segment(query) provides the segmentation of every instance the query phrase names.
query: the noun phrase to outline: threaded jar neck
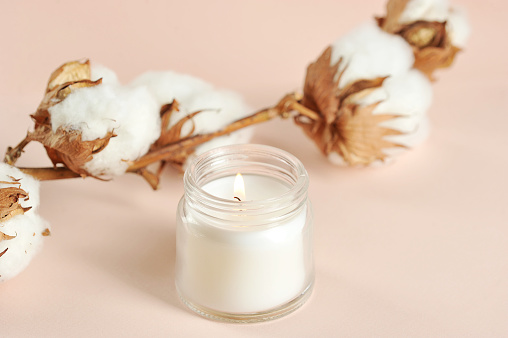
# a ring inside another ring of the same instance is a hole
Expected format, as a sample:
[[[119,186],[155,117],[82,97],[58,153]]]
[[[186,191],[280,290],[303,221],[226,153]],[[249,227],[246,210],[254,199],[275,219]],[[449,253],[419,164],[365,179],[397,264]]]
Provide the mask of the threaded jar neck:
[[[290,217],[304,206],[307,200],[307,193],[309,181],[307,173],[301,162],[294,156],[287,152],[270,146],[249,144],[234,145],[213,149],[195,158],[186,170],[184,177],[185,198],[186,202],[195,212],[208,219],[218,221],[222,224],[233,227],[237,226],[264,225],[274,224]],[[234,176],[238,173],[268,177],[282,183],[288,189],[283,192],[265,199],[237,201],[231,195],[231,199],[221,198],[202,189],[206,184],[224,177]]]

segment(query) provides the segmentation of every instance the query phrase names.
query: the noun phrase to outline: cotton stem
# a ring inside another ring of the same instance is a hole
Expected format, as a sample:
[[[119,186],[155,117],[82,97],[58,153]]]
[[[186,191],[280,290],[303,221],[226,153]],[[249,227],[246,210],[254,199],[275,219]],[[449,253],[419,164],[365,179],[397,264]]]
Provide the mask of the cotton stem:
[[[316,120],[320,119],[319,115],[313,111],[305,107],[298,102],[301,98],[297,93],[291,93],[282,98],[277,105],[272,107],[263,109],[249,116],[231,123],[220,130],[211,133],[195,135],[183,138],[175,142],[158,149],[151,151],[137,160],[132,162],[128,168],[127,172],[139,174],[146,178],[155,190],[158,185],[158,179],[147,171],[146,167],[153,163],[171,159],[214,138],[229,134],[243,128],[260,123],[268,121],[276,117],[288,118],[292,110],[311,119]],[[41,181],[81,177],[80,175],[65,167],[53,167],[49,168],[18,168],[23,172],[32,176]],[[14,165],[17,159],[20,157],[24,147],[31,141],[28,136],[19,144],[13,148],[9,147],[6,153],[4,161],[10,165]]]
[[[31,142],[31,137],[30,139],[28,135],[15,147],[8,147],[8,148],[4,157],[4,162],[12,166],[14,166],[16,162],[23,152],[23,150],[26,146],[27,144]]]

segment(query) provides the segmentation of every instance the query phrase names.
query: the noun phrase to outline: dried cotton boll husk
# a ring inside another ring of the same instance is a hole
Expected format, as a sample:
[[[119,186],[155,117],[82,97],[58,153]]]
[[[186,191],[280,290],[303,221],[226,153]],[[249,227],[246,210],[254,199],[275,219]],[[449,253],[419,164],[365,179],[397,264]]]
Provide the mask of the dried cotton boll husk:
[[[127,169],[130,161],[134,161],[147,152],[151,144],[157,140],[160,135],[160,126],[159,105],[147,88],[143,87],[124,87],[116,85],[100,84],[102,85],[76,90],[67,96],[65,100],[49,109],[51,117],[53,133],[60,129],[79,132],[82,141],[91,141],[104,138],[108,135],[113,134],[108,143],[100,152],[94,153],[92,159],[83,164],[82,168],[91,176],[117,176],[123,174]]]
[[[148,72],[141,75],[131,83],[135,86],[146,86],[157,99],[160,105],[164,105],[173,101],[178,102],[177,108],[172,109],[167,126],[163,126],[163,130],[169,130],[188,116],[193,116],[181,126],[180,134],[184,136],[216,132],[228,124],[249,115],[251,110],[238,93],[222,89],[218,89],[202,80],[189,75],[166,71],[168,72]],[[252,128],[245,128],[225,136],[217,137],[183,154],[178,158],[172,159],[170,163],[178,168],[183,170],[190,157],[198,155],[210,149],[224,145],[244,143],[248,143],[252,135]]]
[[[370,128],[383,128],[400,132],[384,136],[382,141],[389,141],[392,146],[383,142],[385,146],[381,149],[383,156],[367,164],[372,165],[379,165],[383,163],[389,163],[405,152],[425,141],[429,133],[429,125],[426,113],[432,101],[432,89],[429,80],[417,70],[410,70],[407,74],[387,78],[380,87],[365,96],[352,100],[361,107],[375,105],[371,115],[386,116],[395,116],[383,121]],[[349,164],[340,153],[332,152],[327,156],[334,164]],[[353,153],[350,157],[358,157],[358,153]],[[345,142],[347,144],[347,134]]]
[[[52,107],[61,103],[72,93],[81,89],[94,87],[102,85],[101,79],[94,81],[91,80],[91,74],[90,63],[87,59],[86,61],[74,61],[63,64],[51,74],[44,97],[35,113],[31,116],[35,123],[34,130],[28,133],[24,142],[36,141],[42,143],[45,147],[47,153],[54,165],[63,164],[73,172],[83,176],[91,175],[83,168],[85,163],[91,160],[93,156],[105,148],[114,133],[108,133],[102,138],[86,141],[82,140],[82,136],[79,129],[65,128],[65,127],[53,129],[51,113],[49,111]],[[6,159],[12,164],[21,153],[20,151],[7,155]]]
[[[457,6],[450,6],[449,1],[443,0],[410,0],[405,7],[399,19],[399,24],[410,24],[416,21],[441,22],[446,22],[446,32],[453,46],[461,48],[465,47],[470,34],[470,26],[467,18],[467,14],[464,8]]]
[[[24,270],[31,260],[40,249],[42,245],[42,237],[49,235],[48,224],[37,214],[39,203],[39,186],[37,181],[16,168],[0,162],[0,279],[0,283],[12,278]]]
[[[320,118],[312,119],[300,115],[295,118],[295,122],[302,127],[308,136],[313,139],[324,155],[335,163],[351,165],[368,165],[388,162],[396,155],[413,146],[425,136],[425,112],[430,104],[432,95],[429,81],[418,71],[409,69],[408,63],[401,70],[388,63],[385,71],[380,63],[370,74],[381,75],[377,77],[366,78],[351,76],[355,81],[341,82],[342,77],[348,72],[349,65],[343,65],[344,59],[333,55],[333,46],[326,49],[316,62],[308,67],[303,96],[302,105],[318,114]],[[400,48],[404,61],[411,60],[411,49]],[[364,63],[368,61],[367,55],[374,60],[376,53],[360,53]],[[371,45],[371,35],[363,35],[366,39],[366,45]],[[362,45],[357,41],[357,48],[363,52]],[[392,48],[389,44],[385,48]]]
[[[390,0],[387,5],[387,12],[385,17],[377,19],[378,25],[386,32],[403,37],[412,48],[415,56],[414,67],[420,70],[433,80],[433,72],[438,68],[445,68],[451,65],[458,51],[465,46],[470,30],[464,10],[449,7],[448,1],[442,0]]]
[[[54,165],[63,164],[73,172],[85,177],[90,176],[96,177],[121,175],[127,170],[131,162],[146,154],[150,147],[160,136],[160,106],[147,88],[132,86],[121,86],[115,73],[106,67],[98,65],[91,66],[89,61],[73,61],[62,65],[51,75],[44,98],[33,117],[36,129],[28,134],[27,139],[40,142],[44,145]]]

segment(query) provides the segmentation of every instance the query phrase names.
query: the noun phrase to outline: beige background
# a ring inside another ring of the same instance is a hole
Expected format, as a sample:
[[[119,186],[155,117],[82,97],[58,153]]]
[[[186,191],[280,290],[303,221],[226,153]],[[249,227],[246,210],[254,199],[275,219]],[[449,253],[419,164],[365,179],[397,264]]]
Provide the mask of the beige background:
[[[453,69],[440,72],[430,113],[434,130],[429,141],[392,165],[377,169],[343,169],[332,166],[290,121],[276,121],[260,127],[254,140],[290,151],[303,161],[311,177],[310,196],[314,204],[317,277],[314,294],[303,308],[286,318],[264,324],[235,325],[212,322],[190,313],[179,301],[174,288],[175,209],[183,190],[180,174],[167,172],[160,191],[154,193],[139,177],[128,175],[107,183],[91,179],[42,183],[42,215],[52,223],[52,236],[46,239],[44,250],[20,276],[0,286],[0,337],[89,337],[94,336],[217,337],[508,337],[508,232],[507,225],[508,67],[506,62],[507,2],[500,0],[456,0],[469,10],[474,32],[466,52],[460,54]],[[37,107],[50,72],[65,61],[85,57],[114,68],[124,82],[149,69],[170,69],[199,76],[218,85],[238,89],[256,109],[275,103],[284,93],[300,88],[306,66],[333,40],[357,24],[383,13],[383,1],[154,1],[14,1],[0,0],[0,150],[18,142],[31,125],[28,115]],[[39,145],[29,145],[21,165],[50,165]]]

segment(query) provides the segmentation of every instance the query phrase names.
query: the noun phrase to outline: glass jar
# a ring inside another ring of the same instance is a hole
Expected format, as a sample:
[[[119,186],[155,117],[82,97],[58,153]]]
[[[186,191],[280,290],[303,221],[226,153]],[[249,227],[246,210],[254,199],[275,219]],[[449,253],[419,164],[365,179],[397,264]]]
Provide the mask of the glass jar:
[[[184,194],[178,206],[176,243],[176,286],[183,303],[197,313],[210,319],[235,322],[256,322],[278,318],[295,310],[303,304],[311,293],[314,277],[312,234],[312,209],[307,195],[308,187],[308,175],[301,162],[291,154],[276,148],[260,145],[234,145],[214,149],[199,156],[188,166],[184,176]],[[241,200],[234,191],[234,180],[239,172],[245,181],[245,197]]]

